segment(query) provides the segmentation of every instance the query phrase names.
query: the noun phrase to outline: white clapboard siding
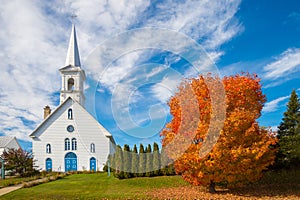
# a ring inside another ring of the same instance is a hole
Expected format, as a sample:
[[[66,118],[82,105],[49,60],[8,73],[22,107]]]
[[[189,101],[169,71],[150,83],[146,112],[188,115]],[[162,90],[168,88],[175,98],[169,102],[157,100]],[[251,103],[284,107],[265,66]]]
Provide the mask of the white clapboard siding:
[[[102,171],[104,165],[111,150],[110,147],[110,142],[114,142],[112,137],[109,132],[94,119],[81,105],[69,98],[54,111],[30,136],[33,138],[33,151],[35,162],[37,169],[46,170],[46,158],[52,158],[52,171],[65,171],[65,155],[69,152],[74,152],[77,156],[77,171],[90,170],[90,158],[94,157],[97,162],[97,170]],[[71,146],[72,146],[72,138],[76,138],[77,142],[77,150],[65,151],[65,139],[69,137]],[[68,119],[68,109],[71,108],[73,112],[73,120]],[[75,129],[71,134],[67,130],[67,125],[73,125]],[[90,147],[91,143],[95,143],[95,153],[90,153]],[[46,153],[46,145],[51,144],[51,153]]]

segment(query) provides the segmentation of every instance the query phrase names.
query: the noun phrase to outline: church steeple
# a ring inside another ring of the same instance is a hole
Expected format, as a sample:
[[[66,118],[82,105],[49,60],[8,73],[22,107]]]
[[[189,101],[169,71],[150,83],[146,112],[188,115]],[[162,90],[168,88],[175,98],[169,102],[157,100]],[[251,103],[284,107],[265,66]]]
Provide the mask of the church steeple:
[[[81,67],[79,52],[78,47],[76,33],[75,25],[73,23],[72,25],[72,29],[70,38],[69,43],[67,54],[65,65],[66,66],[70,65],[72,66]]]
[[[81,104],[83,107],[85,103],[84,88],[84,82],[86,79],[85,73],[81,66],[79,53],[76,35],[75,25],[73,23],[72,25],[72,29],[69,43],[66,61],[65,66],[59,70],[61,75],[62,80],[62,84],[60,98],[60,103],[62,103],[67,99],[70,97],[74,100]]]

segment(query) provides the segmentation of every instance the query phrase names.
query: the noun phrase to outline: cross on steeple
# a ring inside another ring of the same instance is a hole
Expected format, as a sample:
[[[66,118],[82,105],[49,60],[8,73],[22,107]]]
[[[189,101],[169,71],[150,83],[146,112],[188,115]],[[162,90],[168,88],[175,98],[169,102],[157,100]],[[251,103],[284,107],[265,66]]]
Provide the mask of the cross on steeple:
[[[71,17],[72,24],[74,24],[75,19],[77,16],[77,15],[73,13],[71,16]]]

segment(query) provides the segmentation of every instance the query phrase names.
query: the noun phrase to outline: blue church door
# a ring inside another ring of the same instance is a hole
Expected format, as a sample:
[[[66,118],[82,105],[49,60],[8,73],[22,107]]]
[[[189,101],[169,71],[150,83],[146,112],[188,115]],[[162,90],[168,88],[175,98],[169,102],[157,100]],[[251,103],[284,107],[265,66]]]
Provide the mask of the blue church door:
[[[47,158],[46,161],[46,171],[52,171],[52,159],[51,158]]]
[[[93,156],[91,159],[90,157],[90,171],[96,171],[96,160]]]
[[[77,171],[77,157],[75,153],[71,152],[70,152],[66,154],[65,159],[65,172],[72,171]]]

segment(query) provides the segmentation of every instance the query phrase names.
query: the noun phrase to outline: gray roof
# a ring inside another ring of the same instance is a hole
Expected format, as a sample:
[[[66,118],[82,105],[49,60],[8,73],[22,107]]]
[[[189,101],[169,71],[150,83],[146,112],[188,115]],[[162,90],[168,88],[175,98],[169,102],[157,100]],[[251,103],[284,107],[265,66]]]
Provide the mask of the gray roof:
[[[4,148],[16,137],[9,136],[0,136],[0,148]]]
[[[72,66],[81,67],[79,52],[78,47],[76,35],[75,25],[73,23],[72,25],[72,29],[69,42],[68,50],[66,59],[65,66],[71,65]]]

